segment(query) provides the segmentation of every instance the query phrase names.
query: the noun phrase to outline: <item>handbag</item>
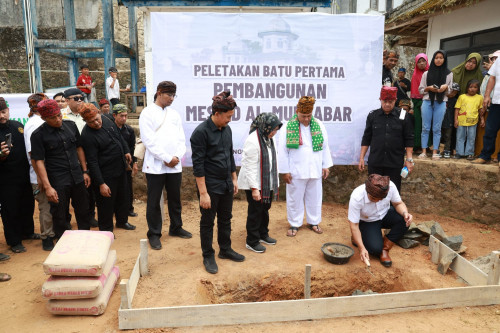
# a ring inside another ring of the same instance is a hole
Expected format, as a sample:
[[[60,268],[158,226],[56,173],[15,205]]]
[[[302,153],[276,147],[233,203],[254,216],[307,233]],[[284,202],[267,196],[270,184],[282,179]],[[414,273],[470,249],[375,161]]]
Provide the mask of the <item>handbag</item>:
[[[145,145],[144,144],[140,138],[136,138],[136,144],[134,152],[134,157],[138,158],[139,159],[144,160],[146,149]],[[164,123],[166,118],[167,112],[165,112],[165,115],[163,120],[159,127],[155,130],[155,133],[162,127]]]

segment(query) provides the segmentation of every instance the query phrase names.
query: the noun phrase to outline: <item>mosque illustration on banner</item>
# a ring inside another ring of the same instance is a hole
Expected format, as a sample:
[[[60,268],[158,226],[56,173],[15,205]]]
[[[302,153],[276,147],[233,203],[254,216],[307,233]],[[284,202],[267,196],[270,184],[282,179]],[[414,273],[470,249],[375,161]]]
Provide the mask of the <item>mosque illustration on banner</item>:
[[[290,26],[282,17],[278,16],[269,22],[270,23],[257,33],[259,40],[242,39],[240,33],[234,40],[227,43],[222,49],[223,60],[227,63],[261,63],[263,62],[271,64],[276,63],[282,63],[288,60],[293,60],[299,63],[313,63],[315,58],[317,58],[316,54],[306,47],[298,45],[296,41],[299,37],[297,34],[293,33]]]

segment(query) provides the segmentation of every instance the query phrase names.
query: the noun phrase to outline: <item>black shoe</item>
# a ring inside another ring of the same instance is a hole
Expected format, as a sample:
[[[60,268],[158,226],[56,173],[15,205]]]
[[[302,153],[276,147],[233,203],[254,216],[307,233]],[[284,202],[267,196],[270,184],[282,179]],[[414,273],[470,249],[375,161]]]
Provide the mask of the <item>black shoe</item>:
[[[192,238],[192,234],[191,233],[187,231],[182,228],[180,228],[175,232],[169,232],[169,236],[178,237],[186,239]]]
[[[457,154],[456,153],[453,157],[453,159],[460,159],[463,157],[461,155]]]
[[[152,249],[156,250],[160,250],[162,247],[161,241],[160,241],[159,237],[154,237],[154,236],[150,238],[149,237],[149,242]]]
[[[261,253],[265,252],[266,248],[262,245],[259,242],[258,244],[254,246],[249,246],[251,245],[246,244],[246,248],[252,251],[257,253]]]
[[[268,236],[266,237],[262,238],[261,237],[260,242],[268,245],[275,245],[277,242],[277,240]]]
[[[54,245],[52,237],[47,237],[46,239],[42,239],[42,246],[44,251],[52,251],[54,247]]]
[[[203,259],[203,263],[205,267],[206,271],[212,274],[216,274],[218,271],[218,267],[215,260],[214,256],[210,256],[212,257],[205,258]]]
[[[230,249],[228,250],[219,252],[218,257],[221,259],[229,259],[236,262],[241,262],[245,260],[245,258],[243,255],[239,254],[232,249]]]
[[[122,224],[116,224],[116,228],[121,228],[127,230],[135,230],[136,228],[136,226],[132,225],[131,224],[127,222],[128,223]]]
[[[95,228],[98,227],[98,222],[95,218],[91,218],[90,222],[90,226],[91,228]]]
[[[129,217],[136,217],[139,215],[133,211],[129,211],[128,214]]]
[[[0,261],[4,261],[10,259],[10,256],[2,253],[0,253]]]
[[[41,235],[37,233],[31,233],[33,234],[26,235],[21,239],[25,240],[36,240],[41,239]]]

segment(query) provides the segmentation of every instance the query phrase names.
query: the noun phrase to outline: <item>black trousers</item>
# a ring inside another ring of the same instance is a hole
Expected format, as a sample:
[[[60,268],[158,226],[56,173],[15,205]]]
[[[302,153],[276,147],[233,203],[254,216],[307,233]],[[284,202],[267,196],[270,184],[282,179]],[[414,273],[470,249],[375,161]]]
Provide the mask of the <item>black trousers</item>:
[[[401,171],[402,167],[400,168],[395,168],[377,167],[368,165],[368,174],[374,174],[372,173],[378,174],[384,176],[389,176],[391,181],[395,184],[397,188],[399,193],[401,194]]]
[[[271,190],[271,202],[267,203],[263,203],[262,201],[255,201],[252,197],[252,190],[245,190],[247,200],[248,204],[248,209],[246,225],[247,232],[246,243],[250,246],[254,246],[258,244],[261,239],[268,237],[269,229],[268,230],[269,222],[269,210],[271,206],[273,194]]]
[[[105,197],[100,194],[99,186],[97,184],[94,186],[96,201],[98,212],[98,222],[100,231],[113,231],[113,215],[115,215],[117,225],[122,225],[128,222],[128,191],[125,171],[122,174],[116,177],[104,177],[104,181],[111,191],[111,197]]]
[[[359,221],[359,227],[361,234],[363,243],[368,252],[373,255],[378,256],[382,253],[383,245],[383,237],[380,229],[391,229],[389,233],[386,236],[390,241],[395,242],[402,238],[405,233],[408,229],[404,220],[403,216],[397,213],[395,209],[392,206],[382,220],[371,222]]]
[[[129,196],[128,197],[128,210],[129,212],[133,212],[134,211],[133,200],[133,182],[132,171],[126,171],[126,175],[128,191]]]
[[[176,233],[182,226],[182,219],[181,214],[182,210],[180,190],[182,179],[182,173],[150,174],[146,173],[147,185],[147,205],[146,216],[148,227],[147,235],[149,239],[152,236],[161,237],[162,225],[161,209],[160,206],[164,204],[160,201],[163,189],[165,188],[167,195],[167,203],[170,220],[170,225],[169,232]]]
[[[96,197],[95,193],[94,188],[93,186],[89,186],[89,188],[87,188],[88,194],[88,198],[89,206],[88,211],[89,209],[89,217],[90,219],[95,218],[96,209]]]
[[[204,258],[213,257],[215,252],[212,246],[213,240],[214,220],[217,215],[217,239],[221,252],[231,249],[231,241],[230,237],[231,233],[231,220],[232,216],[233,194],[232,192],[227,192],[224,194],[219,194],[208,192],[211,200],[211,209],[204,209],[200,207],[201,216],[200,225],[200,234],[202,253]]]
[[[57,192],[59,200],[58,204],[50,202],[51,207],[50,211],[52,215],[55,237],[60,238],[66,229],[70,231],[71,227],[67,222],[67,216],[69,209],[70,199],[74,210],[78,228],[80,230],[90,230],[89,210],[88,197],[88,192],[83,181],[77,184],[58,186],[53,186]]]
[[[0,185],[0,211],[4,229],[4,233],[7,244],[11,247],[22,243],[22,239],[34,233],[34,222],[33,218],[34,210],[34,202],[33,191],[30,183],[9,185]]]

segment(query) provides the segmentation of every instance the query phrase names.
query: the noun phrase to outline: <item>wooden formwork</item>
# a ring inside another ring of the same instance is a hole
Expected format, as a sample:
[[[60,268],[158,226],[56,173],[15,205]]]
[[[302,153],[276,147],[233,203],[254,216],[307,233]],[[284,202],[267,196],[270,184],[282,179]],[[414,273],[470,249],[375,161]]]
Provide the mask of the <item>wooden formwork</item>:
[[[121,294],[121,306],[118,312],[120,329],[130,329],[192,326],[223,325],[305,320],[372,315],[430,309],[490,305],[500,304],[500,251],[495,251],[493,267],[488,275],[458,254],[449,268],[468,283],[469,287],[450,288],[352,296],[280,301],[183,306],[132,309],[131,305],[140,276],[148,274],[147,254],[148,248],[147,240],[141,240],[141,250],[129,279],[123,279],[120,284]],[[455,252],[431,235],[429,245],[433,262],[438,263],[442,257]],[[305,282],[307,295],[308,282],[307,277]]]

